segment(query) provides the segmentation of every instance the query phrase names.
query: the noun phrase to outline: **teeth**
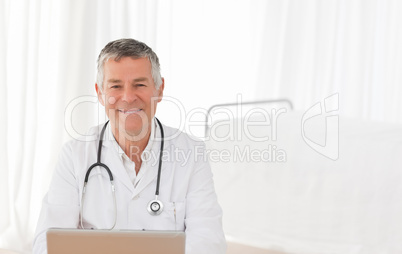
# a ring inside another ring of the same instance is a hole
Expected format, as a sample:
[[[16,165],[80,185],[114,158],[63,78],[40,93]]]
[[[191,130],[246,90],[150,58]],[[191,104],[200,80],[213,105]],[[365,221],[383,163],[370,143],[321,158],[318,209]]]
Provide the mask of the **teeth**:
[[[125,114],[131,114],[136,113],[142,110],[140,109],[133,109],[129,110],[119,110],[117,111],[121,112]]]

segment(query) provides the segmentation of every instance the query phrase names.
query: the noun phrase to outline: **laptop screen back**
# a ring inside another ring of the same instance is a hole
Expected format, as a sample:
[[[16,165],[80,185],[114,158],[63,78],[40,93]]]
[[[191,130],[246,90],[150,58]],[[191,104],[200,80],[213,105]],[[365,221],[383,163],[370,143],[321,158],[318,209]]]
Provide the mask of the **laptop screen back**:
[[[49,229],[47,232],[47,240],[48,254],[88,254],[92,253],[101,254],[108,254],[112,253],[125,254],[185,254],[185,233],[174,231],[118,231],[96,230],[62,229]]]

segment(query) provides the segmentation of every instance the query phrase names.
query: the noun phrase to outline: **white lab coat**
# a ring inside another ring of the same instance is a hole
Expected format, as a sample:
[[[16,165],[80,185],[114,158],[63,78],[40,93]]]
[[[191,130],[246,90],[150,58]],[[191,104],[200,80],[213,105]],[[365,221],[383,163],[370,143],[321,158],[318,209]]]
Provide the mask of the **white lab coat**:
[[[158,216],[151,216],[147,210],[148,203],[155,198],[158,164],[159,156],[154,156],[142,164],[148,169],[136,187],[132,183],[112,142],[110,137],[103,141],[101,161],[109,167],[113,174],[116,193],[117,211],[117,220],[115,229],[150,230],[178,230],[186,232],[186,254],[222,254],[226,252],[226,244],[222,227],[222,211],[218,203],[214,188],[211,170],[205,155],[205,147],[203,142],[197,141],[176,129],[164,126],[165,137],[163,162],[161,173],[159,200],[163,202],[164,208],[162,213]],[[101,126],[93,127],[89,132],[87,137],[93,141],[80,141],[74,140],[65,144],[63,148],[51,182],[50,188],[43,201],[43,205],[38,223],[34,241],[33,254],[46,254],[46,230],[51,227],[64,228],[79,228],[79,215],[83,185],[86,171],[97,159],[97,150]],[[93,228],[102,229],[109,228],[113,225],[115,212],[109,178],[106,170],[96,167],[91,172],[85,196],[83,219],[84,228]],[[155,131],[157,137],[152,146],[152,154],[159,155],[160,145],[160,131],[158,126]]]

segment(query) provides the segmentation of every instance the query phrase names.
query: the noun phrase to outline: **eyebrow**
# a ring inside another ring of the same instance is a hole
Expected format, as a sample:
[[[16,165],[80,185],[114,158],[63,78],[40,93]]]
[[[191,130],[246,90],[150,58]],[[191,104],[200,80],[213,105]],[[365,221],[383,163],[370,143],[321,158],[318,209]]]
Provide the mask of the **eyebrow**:
[[[134,79],[133,82],[141,82],[146,81],[149,79],[145,77],[139,77],[141,78]]]
[[[116,79],[111,79],[107,80],[107,83],[120,83],[123,81]]]
[[[132,81],[133,83],[137,82],[141,82],[146,81],[149,79],[145,77],[141,77],[139,78],[133,79]],[[122,81],[118,79],[112,79],[114,78],[107,80],[107,83],[122,83]]]

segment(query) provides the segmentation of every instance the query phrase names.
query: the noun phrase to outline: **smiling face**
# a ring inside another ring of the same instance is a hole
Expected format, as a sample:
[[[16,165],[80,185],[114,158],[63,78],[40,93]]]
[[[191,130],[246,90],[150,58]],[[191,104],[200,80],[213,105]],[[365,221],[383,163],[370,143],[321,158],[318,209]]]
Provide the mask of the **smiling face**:
[[[151,64],[148,58],[144,58],[134,59],[129,57],[125,57],[117,61],[110,59],[104,64],[104,77],[102,90],[97,84],[95,85],[100,103],[105,107],[106,113],[110,121],[113,130],[125,131],[128,135],[136,137],[140,139],[144,137],[150,132],[150,123],[155,114],[157,103],[161,101],[163,95],[164,83],[163,78],[161,87],[156,90],[151,71]]]

